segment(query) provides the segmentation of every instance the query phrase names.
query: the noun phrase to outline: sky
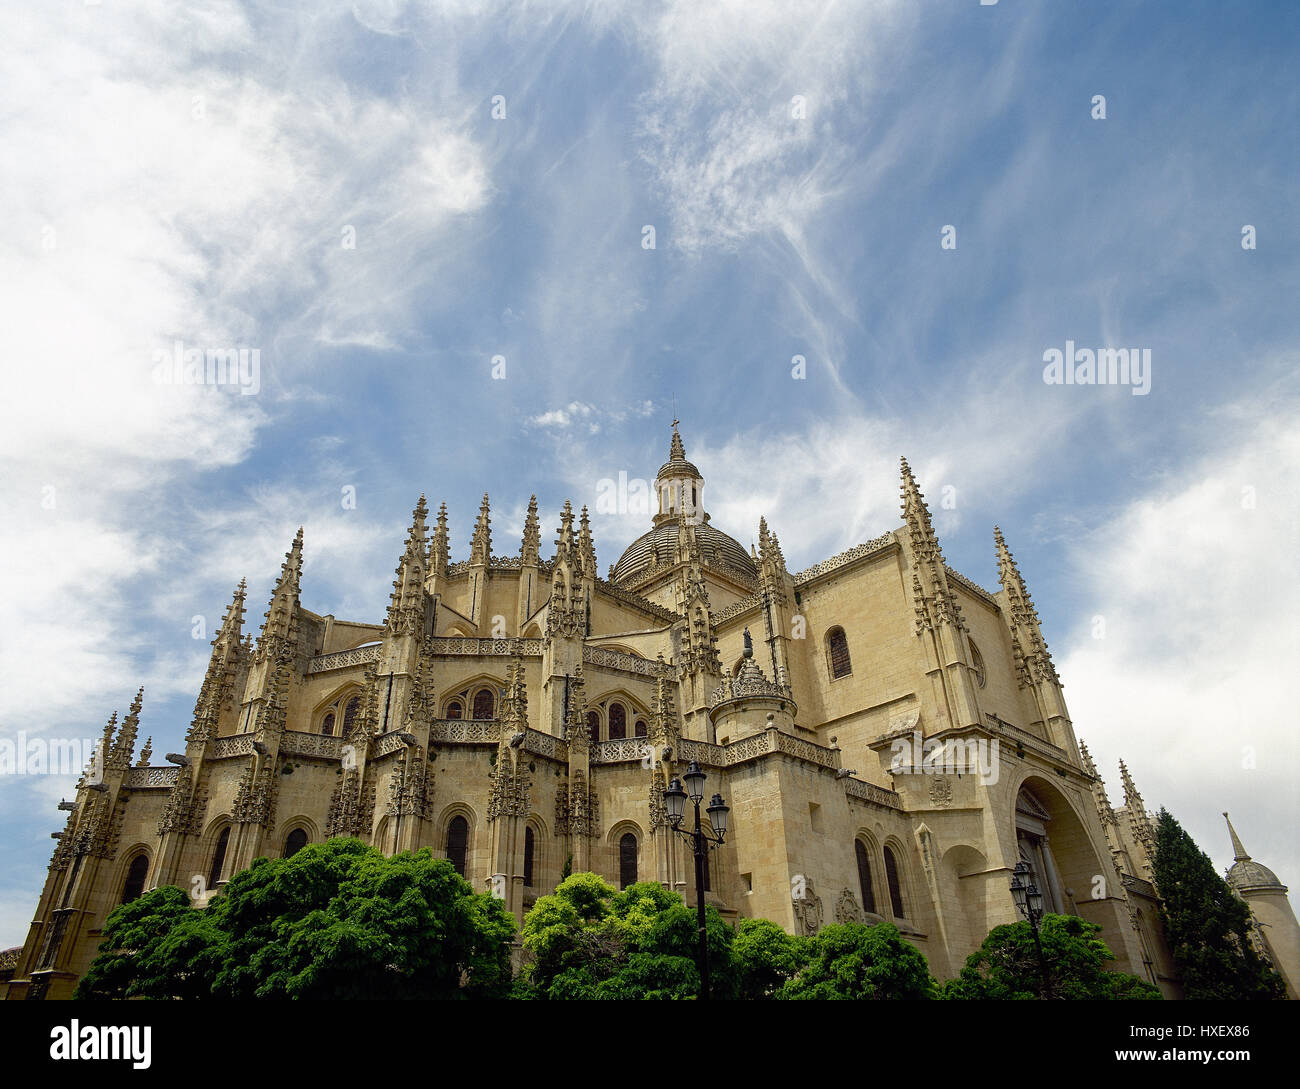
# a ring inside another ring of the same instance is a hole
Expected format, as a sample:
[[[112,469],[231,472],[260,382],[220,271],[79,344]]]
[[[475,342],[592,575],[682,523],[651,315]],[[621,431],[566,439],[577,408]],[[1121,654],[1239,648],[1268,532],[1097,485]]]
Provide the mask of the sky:
[[[1296,719],[1298,483],[1300,8],[1292,3],[851,2],[403,3],[92,2],[34,6],[3,0],[0,318],[10,338],[0,410],[0,737],[91,738],[145,686],[141,731],[159,754],[180,749],[218,622],[241,576],[250,584],[246,629],[256,632],[285,549],[304,526],[303,606],[320,614],[379,623],[418,495],[448,506],[454,559],[464,559],[483,492],[491,494],[494,553],[515,555],[530,493],[538,495],[548,556],[565,498],[590,506],[602,572],[649,523],[641,512],[595,510],[602,480],[653,480],[676,416],[714,523],[748,545],[765,515],[795,571],[900,525],[898,457],[906,456],[928,498],[949,565],[996,590],[993,526],[1000,525],[1034,596],[1075,723],[1119,805],[1122,757],[1152,811],[1167,806],[1221,870],[1232,862],[1224,809],[1256,859],[1300,883]],[[76,775],[0,774],[0,948],[23,941]],[[1050,353],[1126,348],[1150,364],[1123,382],[1049,383]],[[169,362],[190,350],[246,350],[237,381],[195,384]]]

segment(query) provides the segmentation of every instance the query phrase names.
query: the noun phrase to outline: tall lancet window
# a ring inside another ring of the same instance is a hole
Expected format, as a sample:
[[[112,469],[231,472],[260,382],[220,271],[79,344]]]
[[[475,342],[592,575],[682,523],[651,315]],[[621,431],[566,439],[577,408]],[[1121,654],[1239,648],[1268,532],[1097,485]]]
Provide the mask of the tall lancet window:
[[[480,689],[474,696],[473,705],[473,719],[478,720],[490,720],[494,717],[495,703],[494,695],[490,689]]]
[[[609,707],[609,740],[626,739],[626,710],[622,704],[615,702]]]
[[[832,678],[839,678],[849,675],[852,671],[851,660],[846,636],[843,627],[835,627],[829,631],[826,638],[830,672]]]

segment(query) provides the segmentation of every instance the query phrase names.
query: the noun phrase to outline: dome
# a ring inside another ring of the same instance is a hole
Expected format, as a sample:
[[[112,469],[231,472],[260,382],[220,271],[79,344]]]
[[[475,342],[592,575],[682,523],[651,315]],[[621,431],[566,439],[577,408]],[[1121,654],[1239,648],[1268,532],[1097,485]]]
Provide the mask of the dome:
[[[662,562],[670,562],[676,551],[679,526],[673,521],[665,521],[635,540],[613,567],[611,579],[616,583],[631,580],[655,564],[657,554]],[[706,523],[700,523],[694,527],[705,567],[720,563],[735,568],[756,579],[758,574],[754,561],[746,549],[732,537]]]
[[[1240,890],[1264,887],[1282,887],[1281,882],[1269,868],[1251,859],[1236,861],[1228,872],[1226,879],[1229,885],[1235,890]]]

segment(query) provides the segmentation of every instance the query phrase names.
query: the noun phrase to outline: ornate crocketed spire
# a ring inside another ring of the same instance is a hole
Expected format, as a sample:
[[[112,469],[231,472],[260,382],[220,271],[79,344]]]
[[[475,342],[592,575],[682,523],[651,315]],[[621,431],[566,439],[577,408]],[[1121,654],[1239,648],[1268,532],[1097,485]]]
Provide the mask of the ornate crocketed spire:
[[[139,759],[136,766],[141,767],[147,767],[152,754],[152,737],[149,735],[141,751]]]
[[[411,525],[403,554],[397,567],[386,622],[387,630],[396,635],[421,635],[423,631],[426,564],[426,518],[428,511],[423,493],[413,511]]]
[[[1105,784],[1099,774],[1085,742],[1080,739],[1079,744],[1084,769],[1091,778],[1094,797],[1099,814],[1103,823],[1115,823],[1116,819],[1106,791]]]
[[[999,529],[995,525],[994,532],[1000,583],[1008,601],[1008,621],[1011,629],[1013,648],[1022,687],[1027,683],[1046,681],[1059,685],[1059,679],[1042,633],[1039,618],[1024,581]]]
[[[238,644],[242,635],[242,625],[245,611],[246,589],[246,579],[241,578],[233,596],[232,601],[225,614],[217,639],[224,637],[231,639],[234,644]]]
[[[653,738],[657,744],[667,745],[675,749],[679,734],[673,694],[673,685],[669,678],[670,672],[660,651],[657,662],[656,688],[653,706]]]
[[[430,542],[428,563],[429,573],[434,576],[446,576],[449,563],[449,540],[446,505],[444,501],[440,506],[435,530]]]
[[[524,566],[536,566],[539,562],[540,534],[537,498],[534,493],[530,498],[523,531],[521,550],[521,561]]]
[[[107,763],[109,767],[120,769],[129,768],[138,732],[139,718],[142,707],[143,687],[140,687],[118,732]]]
[[[591,533],[587,507],[583,505],[580,516],[579,553],[583,574],[595,578],[598,571],[593,539]]]
[[[1148,860],[1155,858],[1155,835],[1153,827],[1142,798],[1135,785],[1122,758],[1119,763],[1124,794],[1124,802],[1133,836],[1146,850]]]
[[[527,728],[527,696],[524,663],[521,657],[516,656],[507,667],[507,684],[501,704],[502,740],[507,743],[512,735]]]
[[[568,706],[565,727],[566,740],[572,753],[586,752],[589,748],[590,736],[586,722],[587,710],[587,703],[585,695],[585,680],[580,662],[576,667],[574,675],[569,679]]]
[[[405,726],[408,730],[414,727],[429,724],[436,716],[436,687],[434,681],[434,661],[426,645],[421,648],[417,661],[413,681],[407,703]]]
[[[547,609],[547,638],[558,636],[569,637],[585,634],[587,620],[585,592],[581,581],[583,562],[579,545],[574,533],[572,503],[566,500],[561,516],[552,571],[551,595]]]
[[[86,777],[86,782],[98,782],[102,780],[105,769],[109,766],[109,762],[114,748],[113,740],[118,720],[118,714],[115,710],[109,717],[98,745],[92,757],[91,764]]]
[[[485,493],[481,503],[478,517],[476,523],[471,546],[471,565],[489,565],[491,558],[491,544],[489,495]]]
[[[906,458],[901,458],[901,501],[903,516],[908,528],[911,549],[915,562],[912,581],[915,617],[915,635],[946,623],[960,629],[966,628],[957,600],[948,583],[944,558],[923,495],[916,482]]]
[[[303,528],[299,527],[293,543],[285,558],[265,616],[265,620],[257,645],[257,658],[264,661],[267,657],[277,657],[293,648],[297,638],[297,620],[303,552]]]

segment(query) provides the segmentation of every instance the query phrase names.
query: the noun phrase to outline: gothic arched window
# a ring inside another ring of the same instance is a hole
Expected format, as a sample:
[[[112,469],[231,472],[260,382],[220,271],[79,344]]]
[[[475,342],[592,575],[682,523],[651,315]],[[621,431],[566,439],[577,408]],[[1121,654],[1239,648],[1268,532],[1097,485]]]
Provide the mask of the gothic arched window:
[[[343,726],[342,734],[346,737],[351,733],[356,717],[359,712],[360,700],[359,696],[354,696],[348,702],[344,711]]]
[[[610,705],[608,714],[609,720],[609,740],[626,739],[626,711],[622,704],[616,702]]]
[[[523,883],[525,887],[533,887],[533,875],[535,852],[535,835],[532,827],[526,827],[524,841],[523,876]]]
[[[473,701],[473,720],[489,720],[494,717],[495,705],[495,700],[492,690],[483,687],[475,693]]]
[[[308,839],[306,831],[301,828],[296,828],[290,833],[286,839],[283,857],[287,859],[292,857],[307,844]]]
[[[132,861],[128,869],[124,885],[121,903],[126,903],[134,901],[142,895],[149,868],[149,860],[146,854],[140,853]]]
[[[458,720],[463,717],[463,708],[460,700],[453,700],[447,705],[446,716],[449,719]]]
[[[590,736],[590,742],[593,744],[600,742],[600,723],[598,711],[588,711],[587,718],[587,724]]]
[[[446,855],[460,876],[465,878],[468,842],[468,824],[465,818],[461,816],[455,816],[448,825],[446,844]]]
[[[892,913],[895,919],[903,919],[905,915],[898,866],[894,853],[890,847],[886,846],[883,850],[884,860]]]
[[[855,851],[860,887],[864,910],[875,913],[875,900],[867,849],[861,840],[856,840],[855,845]]]
[[[634,734],[635,737],[648,737],[648,732],[647,725],[645,721],[641,719],[637,719],[635,723]]]
[[[323,735],[330,736],[334,735],[335,723],[335,715],[331,712],[324,717],[321,731]]]
[[[828,632],[826,640],[831,678],[839,678],[848,675],[852,672],[850,654],[845,633],[842,627],[835,627]]]
[[[214,852],[208,878],[208,890],[214,890],[222,876],[230,834],[230,829],[227,825],[221,832]]]
[[[636,883],[638,874],[637,855],[637,840],[635,834],[627,833],[620,838],[619,850],[620,887],[624,888]]]
[[[980,652],[975,643],[971,640],[970,645],[972,660],[972,665],[974,670],[977,683],[980,688],[984,688],[986,681],[986,671],[984,661]]]

